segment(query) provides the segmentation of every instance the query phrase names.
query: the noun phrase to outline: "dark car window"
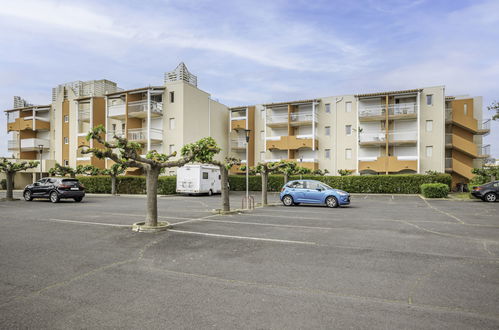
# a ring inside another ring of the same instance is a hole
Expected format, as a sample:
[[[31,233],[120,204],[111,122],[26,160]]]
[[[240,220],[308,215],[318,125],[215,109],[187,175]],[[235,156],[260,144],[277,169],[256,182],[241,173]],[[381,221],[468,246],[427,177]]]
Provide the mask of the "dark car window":
[[[46,184],[44,183],[48,180],[45,178],[41,179],[37,181],[39,184]]]
[[[316,190],[316,189],[320,188],[320,190],[325,190],[324,186],[321,184],[317,182],[307,182],[307,188],[312,190]]]
[[[52,178],[47,181],[50,183],[56,183],[57,181],[57,179],[54,179]]]

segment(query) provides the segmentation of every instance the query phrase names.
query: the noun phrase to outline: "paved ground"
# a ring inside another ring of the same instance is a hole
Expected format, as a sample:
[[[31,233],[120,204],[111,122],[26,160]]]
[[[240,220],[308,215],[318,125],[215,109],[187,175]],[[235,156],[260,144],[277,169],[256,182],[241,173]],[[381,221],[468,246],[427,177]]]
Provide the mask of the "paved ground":
[[[219,197],[162,197],[159,201],[161,219],[175,224],[172,231],[154,234],[137,234],[122,226],[142,219],[145,201],[143,197],[88,197],[81,203],[66,202],[55,204],[43,201],[0,202],[0,328],[141,328],[270,328],[274,329],[313,328],[424,329],[435,328],[458,329],[499,329],[499,203],[443,201],[425,201],[416,196],[354,196],[352,207],[335,209],[313,206],[285,207],[277,206],[229,216],[213,215],[210,210],[219,206]],[[241,196],[233,196],[233,205],[239,205]]]

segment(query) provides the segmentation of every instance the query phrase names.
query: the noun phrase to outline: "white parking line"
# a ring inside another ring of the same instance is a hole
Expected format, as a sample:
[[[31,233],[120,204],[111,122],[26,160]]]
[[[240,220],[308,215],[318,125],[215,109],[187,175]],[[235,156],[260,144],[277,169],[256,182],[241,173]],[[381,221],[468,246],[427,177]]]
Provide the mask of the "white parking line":
[[[279,239],[263,238],[256,237],[238,236],[218,234],[209,233],[201,232],[186,231],[180,230],[170,229],[169,232],[173,232],[187,234],[206,236],[212,237],[216,237],[234,239],[253,240],[258,241],[262,241],[282,243],[300,244],[307,245],[315,245],[318,243],[313,242],[301,241],[283,240]]]
[[[64,219],[56,219],[50,218],[52,219],[37,219],[43,221],[63,222],[68,223],[87,224],[95,225],[108,226],[115,227],[130,228],[133,226],[129,225],[114,224],[108,223],[91,222],[85,221],[68,220]]]
[[[204,219],[193,219],[192,221],[207,222],[225,223],[232,224],[252,225],[261,226],[281,227],[290,228],[312,229],[323,230],[327,230],[346,229],[344,228],[339,228],[325,227],[313,226],[291,225],[278,224],[268,223],[262,223],[250,222],[238,221],[220,220],[212,219],[208,219],[202,218]],[[172,226],[186,223],[191,222],[191,221],[185,221],[183,222],[182,222],[171,224]]]

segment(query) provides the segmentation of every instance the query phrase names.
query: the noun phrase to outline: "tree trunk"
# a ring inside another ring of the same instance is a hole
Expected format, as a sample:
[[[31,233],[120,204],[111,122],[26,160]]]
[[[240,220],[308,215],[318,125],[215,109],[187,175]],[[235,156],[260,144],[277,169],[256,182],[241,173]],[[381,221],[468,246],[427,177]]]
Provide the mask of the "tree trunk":
[[[262,206],[266,206],[268,203],[267,193],[268,185],[268,174],[266,171],[262,171],[261,176],[261,190]]]
[[[75,178],[76,176],[76,174],[75,173],[71,173],[70,176],[71,178]]]
[[[289,174],[288,173],[284,173],[284,184],[286,184],[289,180]]]
[[[116,176],[112,175],[111,178],[111,193],[112,195],[116,195],[117,191],[116,193]]]
[[[228,171],[224,164],[223,166],[218,166],[220,167],[221,179],[221,189],[222,207],[222,211],[230,211],[229,189],[228,182]]]
[[[147,203],[146,226],[157,226],[158,222],[157,221],[157,198],[158,180],[160,171],[160,167],[153,167],[149,165],[145,168],[146,176],[146,187],[147,199]]]
[[[6,176],[6,199],[9,200],[13,200],[13,181],[15,173],[16,172],[5,172]]]

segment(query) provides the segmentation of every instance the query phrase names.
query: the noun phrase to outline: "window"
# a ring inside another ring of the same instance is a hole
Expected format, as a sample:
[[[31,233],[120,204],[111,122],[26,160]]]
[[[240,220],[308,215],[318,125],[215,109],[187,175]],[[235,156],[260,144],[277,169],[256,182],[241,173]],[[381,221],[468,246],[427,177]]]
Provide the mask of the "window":
[[[326,104],[325,105],[325,112],[327,113],[331,113],[331,111],[330,104],[328,103]]]
[[[169,154],[171,154],[175,151],[174,150],[175,145],[174,144],[170,144],[169,147]]]
[[[434,120],[427,120],[426,123],[426,130],[427,132],[431,132],[432,131],[433,121]]]
[[[122,131],[125,132],[126,126],[126,124],[124,123],[122,123]]]
[[[261,130],[263,131],[260,131],[260,138],[263,142],[265,139],[265,131]]]
[[[170,103],[174,103],[174,92],[172,91],[169,93],[170,97]]]
[[[352,159],[352,149],[347,148],[346,150],[345,148],[345,158],[348,159]]]
[[[207,180],[209,176],[208,172],[203,172],[202,174],[202,178],[206,180],[206,178]]]
[[[325,158],[327,159],[331,159],[331,150],[329,149],[325,149]]]
[[[429,94],[431,95],[426,95],[426,104],[428,105],[432,105],[433,103],[432,104],[432,99],[433,95]]]
[[[304,189],[305,187],[304,182],[302,181],[294,181],[290,183],[286,186],[290,188],[300,189]]]
[[[265,109],[262,109],[260,112],[261,119],[265,119]]]
[[[352,111],[352,102],[346,102],[345,105],[345,112],[349,113],[350,112]]]
[[[112,124],[112,132],[115,132],[116,130],[116,124]]]
[[[351,135],[352,133],[352,125],[346,125],[345,128],[346,135]]]
[[[326,126],[325,129],[325,134],[326,136],[330,136],[331,135],[331,131],[330,133],[331,128],[330,126]]]
[[[263,152],[260,152],[260,160],[263,161],[265,160],[265,154],[267,153]]]
[[[170,118],[169,121],[169,129],[171,130],[175,129],[175,118]]]
[[[68,137],[64,137],[64,144],[69,144],[69,142]]]
[[[67,123],[69,122],[69,117],[70,116],[66,115],[64,117],[64,122]]]
[[[426,157],[432,157],[432,151],[433,147],[431,146],[426,146]]]
[[[468,113],[467,109],[468,110],[467,104],[464,104],[463,107],[464,115],[466,116]]]
[[[64,162],[63,160],[64,166],[69,166],[69,161],[68,160],[64,160]]]

